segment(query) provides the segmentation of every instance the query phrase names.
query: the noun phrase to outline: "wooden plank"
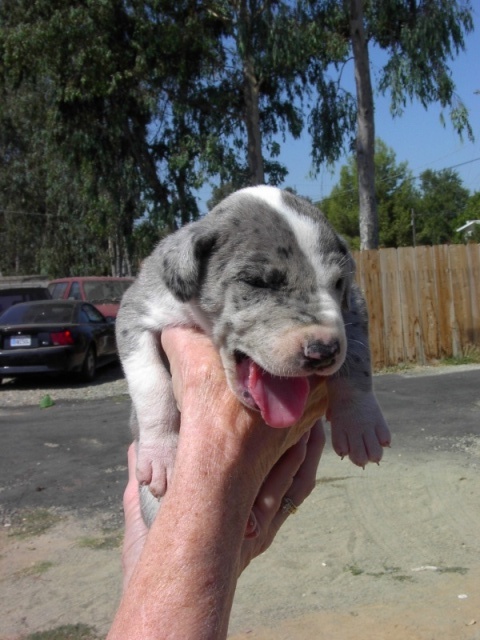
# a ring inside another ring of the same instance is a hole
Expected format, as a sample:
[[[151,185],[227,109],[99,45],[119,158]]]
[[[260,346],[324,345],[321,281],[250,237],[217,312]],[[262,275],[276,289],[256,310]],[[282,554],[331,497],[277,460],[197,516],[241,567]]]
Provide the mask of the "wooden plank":
[[[401,308],[399,290],[399,279],[397,257],[397,250],[393,249],[383,249],[380,253],[380,267],[382,290],[382,297],[384,321],[386,366],[395,366],[400,363],[405,361],[406,357],[405,352],[401,316]]]
[[[420,330],[416,338],[420,339],[423,358],[423,363],[431,362],[439,358],[440,354],[439,339],[438,316],[438,301],[436,297],[434,272],[435,268],[433,247],[421,246],[416,249],[417,298]]]
[[[378,370],[386,366],[385,351],[384,328],[385,324],[383,310],[381,280],[380,273],[379,252],[375,250],[355,252],[354,257],[357,264],[357,281],[365,297],[369,316],[369,338],[372,362],[372,366],[374,370]]]
[[[449,248],[449,256],[451,272],[452,293],[454,316],[454,327],[457,334],[457,344],[454,355],[462,355],[464,346],[469,343],[469,331],[472,326],[472,313],[470,301],[470,291],[467,256],[466,250],[464,245],[451,245]]]
[[[470,292],[471,312],[472,324],[468,331],[468,339],[471,344],[480,347],[480,244],[471,243],[466,245]]]
[[[404,344],[404,356],[406,361],[411,362],[423,363],[424,361],[421,340],[419,336],[420,329],[418,309],[416,275],[416,261],[415,250],[411,247],[406,248],[398,248],[397,253],[398,270],[399,278],[398,285],[399,289],[400,311],[400,315]]]
[[[433,252],[435,268],[434,272],[435,282],[434,284],[437,303],[436,307],[437,323],[439,336],[438,345],[439,351],[438,358],[452,356],[454,349],[454,327],[453,325],[454,317],[451,276],[449,262],[448,245],[437,245],[432,248]]]

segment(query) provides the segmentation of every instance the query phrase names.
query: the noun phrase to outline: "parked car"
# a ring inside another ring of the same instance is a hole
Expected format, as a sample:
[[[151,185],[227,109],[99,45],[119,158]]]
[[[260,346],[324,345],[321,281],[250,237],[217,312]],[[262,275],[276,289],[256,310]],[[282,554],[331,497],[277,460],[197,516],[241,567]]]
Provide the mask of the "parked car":
[[[28,374],[41,373],[51,374],[55,373],[76,372],[86,382],[94,379],[97,368],[117,359],[114,325],[114,321],[108,321],[93,305],[84,302],[51,300],[43,301],[20,303],[11,307],[0,316],[0,380],[5,377],[16,377]]]
[[[0,288],[0,315],[12,305],[28,301],[52,299],[49,291],[46,287],[38,286],[29,286],[27,287],[18,287]]]
[[[71,277],[67,278],[56,279],[49,282],[48,289],[53,299],[69,299],[86,301],[92,304],[106,317],[116,317],[120,304],[121,298],[130,285],[133,283],[134,279],[129,277]]]

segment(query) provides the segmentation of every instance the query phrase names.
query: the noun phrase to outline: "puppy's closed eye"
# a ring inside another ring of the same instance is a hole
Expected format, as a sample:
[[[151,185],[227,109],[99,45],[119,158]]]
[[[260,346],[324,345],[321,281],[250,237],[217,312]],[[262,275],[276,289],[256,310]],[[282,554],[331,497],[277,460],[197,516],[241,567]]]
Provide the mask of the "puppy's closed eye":
[[[272,289],[274,290],[279,289],[286,284],[287,278],[285,272],[278,269],[272,269],[268,270],[264,270],[260,271],[248,270],[241,272],[238,276],[238,280],[252,287],[257,288]]]

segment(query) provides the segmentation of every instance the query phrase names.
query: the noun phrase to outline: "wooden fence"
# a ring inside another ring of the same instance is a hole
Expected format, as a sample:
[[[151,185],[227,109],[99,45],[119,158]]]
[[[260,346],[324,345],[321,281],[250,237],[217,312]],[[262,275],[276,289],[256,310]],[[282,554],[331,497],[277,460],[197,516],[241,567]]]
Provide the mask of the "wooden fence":
[[[462,355],[473,347],[480,348],[480,244],[475,244],[460,245],[422,246],[414,248],[385,249],[354,252],[357,268],[357,281],[366,297],[370,319],[370,338],[372,353],[372,363],[375,370],[404,363],[428,364],[445,357]]]

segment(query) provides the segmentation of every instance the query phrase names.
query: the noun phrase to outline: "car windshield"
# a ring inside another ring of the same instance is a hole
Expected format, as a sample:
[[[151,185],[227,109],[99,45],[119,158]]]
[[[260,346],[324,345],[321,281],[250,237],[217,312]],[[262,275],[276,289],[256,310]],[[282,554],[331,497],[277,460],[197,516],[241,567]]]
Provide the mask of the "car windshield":
[[[29,324],[60,323],[69,323],[73,322],[74,308],[71,304],[57,304],[23,304],[15,305],[6,311],[1,317],[1,323],[12,325]]]
[[[86,300],[93,303],[102,301],[118,303],[127,289],[131,286],[131,281],[94,281],[90,282],[84,282],[84,289]]]
[[[12,306],[18,303],[37,300],[50,299],[51,296],[46,288],[38,287],[33,288],[11,289],[0,290],[0,314]]]

